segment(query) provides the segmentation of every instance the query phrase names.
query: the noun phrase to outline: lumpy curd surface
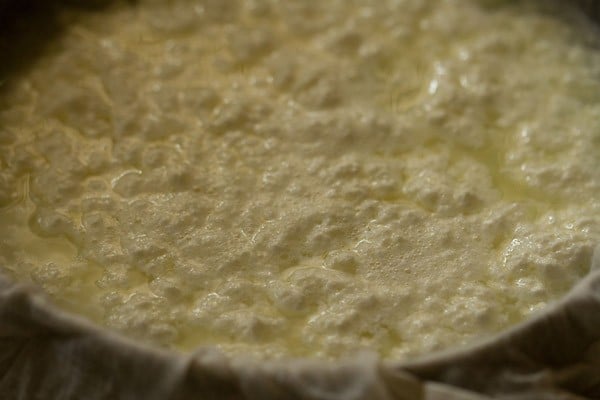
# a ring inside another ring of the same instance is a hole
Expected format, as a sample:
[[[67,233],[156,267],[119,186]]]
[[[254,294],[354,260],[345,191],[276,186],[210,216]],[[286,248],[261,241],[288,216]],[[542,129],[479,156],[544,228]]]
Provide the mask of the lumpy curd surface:
[[[600,240],[600,41],[589,21],[550,2],[451,0],[277,1],[246,0],[148,1],[117,3],[100,12],[61,11],[64,29],[31,68],[5,80],[0,88],[0,267],[17,280],[39,284],[59,305],[131,337],[180,350],[214,343],[226,352],[267,357],[304,356],[334,358],[363,349],[375,350],[385,358],[404,358],[486,337],[523,319],[564,293],[586,273],[593,248]]]

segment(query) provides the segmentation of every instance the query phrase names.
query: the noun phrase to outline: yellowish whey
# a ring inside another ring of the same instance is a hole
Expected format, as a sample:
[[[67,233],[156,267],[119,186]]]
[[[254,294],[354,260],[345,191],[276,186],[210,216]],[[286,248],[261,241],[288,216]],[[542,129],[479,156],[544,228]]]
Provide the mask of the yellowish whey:
[[[386,358],[404,358],[468,342],[514,325],[562,294],[587,272],[593,246],[600,241],[600,43],[592,25],[557,2],[458,0],[225,0],[140,1],[136,4],[118,3],[99,13],[62,12],[65,28],[30,69],[4,82],[0,98],[0,268],[15,279],[40,285],[59,305],[136,339],[183,350],[214,343],[226,352],[264,357],[306,356],[336,358],[361,349],[373,349]]]

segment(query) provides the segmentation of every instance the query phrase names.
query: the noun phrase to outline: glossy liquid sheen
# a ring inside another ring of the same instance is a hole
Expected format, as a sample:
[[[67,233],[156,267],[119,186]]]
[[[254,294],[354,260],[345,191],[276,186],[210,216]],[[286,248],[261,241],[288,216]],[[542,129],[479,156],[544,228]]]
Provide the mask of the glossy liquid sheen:
[[[593,247],[600,242],[600,41],[592,25],[582,17],[551,2],[459,0],[184,1],[140,1],[136,6],[118,3],[101,12],[62,12],[65,28],[31,69],[6,82],[0,95],[0,268],[15,279],[40,285],[58,304],[130,337],[181,350],[215,344],[228,353],[271,358],[297,356],[335,358],[364,349],[376,350],[382,357],[400,359],[470,342],[514,325],[562,295],[587,272]]]

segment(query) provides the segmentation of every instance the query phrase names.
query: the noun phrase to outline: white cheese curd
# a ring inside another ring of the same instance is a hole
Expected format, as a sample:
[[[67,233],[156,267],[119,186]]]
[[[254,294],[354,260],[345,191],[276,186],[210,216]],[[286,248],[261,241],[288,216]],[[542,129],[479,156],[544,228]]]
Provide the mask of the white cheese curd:
[[[562,295],[587,272],[593,248],[600,240],[600,36],[585,18],[548,1],[418,0],[239,0],[141,1],[136,4],[116,3],[101,12],[62,11],[63,29],[31,67],[5,80],[0,97],[0,267],[18,281],[38,283],[59,305],[130,337],[184,351],[202,345],[216,345],[227,353],[272,358],[295,356],[336,358],[367,348],[386,358],[402,359],[486,337],[519,322]]]

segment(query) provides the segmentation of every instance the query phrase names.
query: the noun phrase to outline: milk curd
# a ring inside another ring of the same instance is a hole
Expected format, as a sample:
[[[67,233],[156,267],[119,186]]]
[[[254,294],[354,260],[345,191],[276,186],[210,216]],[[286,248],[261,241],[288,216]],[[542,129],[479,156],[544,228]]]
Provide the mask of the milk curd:
[[[184,0],[115,2],[101,11],[60,11],[62,30],[30,67],[4,79],[0,91],[0,270],[19,281],[37,284],[60,306],[132,338],[181,351],[214,344],[227,353],[273,358],[295,356],[337,358],[367,348],[386,358],[402,359],[486,337],[525,319],[562,295],[587,272],[593,248],[600,240],[600,35],[586,18],[554,1],[417,0]]]

